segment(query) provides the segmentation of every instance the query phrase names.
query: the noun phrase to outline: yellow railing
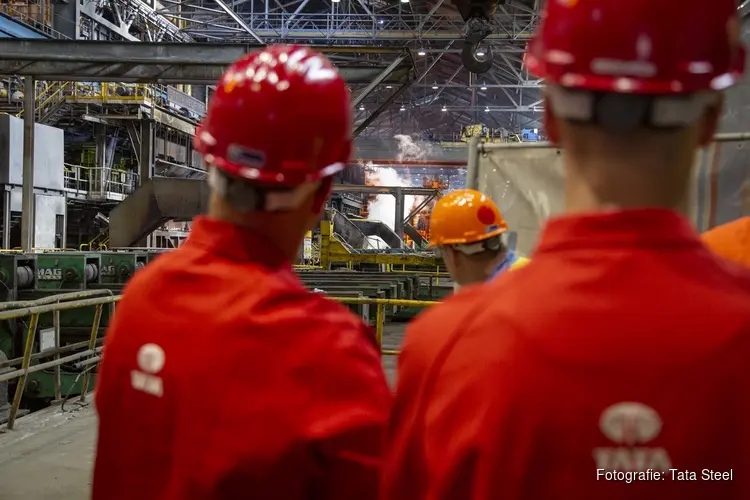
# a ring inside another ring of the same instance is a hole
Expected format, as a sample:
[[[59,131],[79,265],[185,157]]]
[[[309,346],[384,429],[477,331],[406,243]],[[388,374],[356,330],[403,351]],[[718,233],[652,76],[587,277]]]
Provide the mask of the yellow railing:
[[[33,301],[0,303],[0,321],[29,317],[23,356],[0,363],[0,370],[10,367],[21,365],[16,370],[0,374],[0,382],[12,380],[18,378],[17,384],[7,423],[7,428],[13,430],[20,405],[28,375],[43,370],[53,368],[55,372],[55,399],[61,399],[60,366],[76,360],[79,366],[95,366],[101,359],[102,348],[99,344],[99,330],[104,305],[111,305],[114,315],[114,304],[121,299],[120,295],[114,296],[110,290],[93,290],[46,297]],[[60,347],[60,330],[59,311],[70,310],[95,306],[94,318],[88,340]],[[401,351],[390,349],[383,349],[383,335],[386,306],[407,307],[427,307],[440,303],[435,301],[428,301],[364,298],[329,297],[343,304],[377,305],[375,326],[378,345],[383,355],[398,355]],[[35,343],[40,315],[52,312],[56,342],[55,347],[40,353],[32,354]],[[84,371],[80,400],[85,403],[90,379],[90,368]],[[31,362],[54,356],[54,360],[32,365]]]
[[[38,117],[42,116],[48,111],[51,106],[54,106],[64,101],[66,89],[72,88],[71,82],[53,82],[47,82],[42,91],[37,93],[35,107]],[[25,110],[21,109],[16,115],[18,117],[22,117]]]
[[[153,98],[153,92],[150,85],[144,84],[111,83],[109,82],[94,83],[86,82],[74,82],[67,96],[77,101],[108,102],[112,101],[123,102],[144,103],[148,100]]]
[[[12,18],[18,20],[35,28],[54,38],[61,39],[67,39],[67,36],[52,28],[53,7],[50,0],[43,0],[44,7],[43,16],[40,7],[41,2],[29,2],[25,4],[17,2],[10,3],[4,2],[0,5],[0,11]]]
[[[375,304],[377,308],[375,325],[377,342],[381,349],[381,353],[385,355],[397,355],[401,352],[397,350],[383,349],[383,333],[385,321],[385,306],[408,307],[427,307],[440,303],[436,301],[403,300],[395,299],[359,298],[335,297],[330,298],[344,304],[369,305]]]
[[[7,422],[8,429],[13,429],[29,374],[51,368],[55,369],[55,396],[59,399],[61,395],[60,368],[62,364],[87,358],[93,362],[84,361],[85,364],[94,364],[100,357],[101,347],[97,346],[103,307],[107,304],[112,304],[112,309],[121,296],[113,296],[111,290],[93,290],[46,297],[35,301],[0,303],[0,321],[29,317],[23,356],[0,363],[0,369],[20,365],[20,368],[0,375],[0,382],[19,378]],[[77,309],[85,307],[96,307],[88,341],[60,347],[60,328],[59,311]],[[32,355],[40,315],[52,312],[55,331],[55,348]],[[80,400],[85,403],[91,370],[86,370],[83,377]],[[31,361],[55,356],[52,361],[31,365]],[[59,355],[75,352],[62,357]]]
[[[64,186],[65,188],[83,192],[89,192],[101,189],[103,175],[109,177],[104,180],[104,192],[116,193],[124,195],[129,195],[138,185],[138,175],[136,172],[113,169],[108,169],[107,173],[103,167],[88,167],[64,163]]]

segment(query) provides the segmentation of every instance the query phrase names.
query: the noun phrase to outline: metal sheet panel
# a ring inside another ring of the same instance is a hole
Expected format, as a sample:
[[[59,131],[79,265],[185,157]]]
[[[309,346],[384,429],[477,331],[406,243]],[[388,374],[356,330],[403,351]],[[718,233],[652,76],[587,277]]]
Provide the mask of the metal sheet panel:
[[[0,115],[0,184],[10,184],[10,173],[14,160],[14,156],[18,155],[17,151],[23,151],[23,132],[22,127],[19,132],[16,122],[17,119],[7,115]]]
[[[562,211],[564,207],[564,177],[562,163],[562,155],[559,150],[551,148],[525,147],[494,149],[479,157],[478,180],[478,189],[487,194],[496,202],[509,225],[510,230],[515,233],[515,246],[517,251],[524,256],[530,254],[537,240],[540,228],[547,218]]]
[[[64,187],[64,131],[60,129],[36,123],[35,130],[36,137],[34,143],[35,148],[34,167],[35,176],[34,183],[35,187],[39,188],[63,191]]]
[[[64,187],[64,133],[62,129],[51,127],[37,123],[35,127],[35,151],[34,161],[35,173],[34,186],[39,188],[62,191]],[[0,122],[0,134],[2,134],[0,149],[0,183],[16,185],[22,185],[23,167],[24,124],[22,119],[6,115]],[[6,153],[5,148],[6,143],[8,147],[6,163]]]
[[[54,196],[37,194],[35,197],[35,225],[34,248],[55,248],[56,222],[57,215],[65,216],[65,198],[62,196]]]
[[[16,212],[22,212],[22,191],[20,187],[12,189],[10,193],[10,210]]]
[[[508,236],[518,252],[523,255],[529,255],[536,244],[542,227],[547,218],[563,212],[565,203],[563,159],[563,152],[558,149],[541,145],[537,146],[511,147],[488,149],[479,157],[478,174],[478,189],[487,194],[497,203],[500,210],[509,224],[510,231]],[[710,160],[710,155],[702,152],[697,158],[690,198],[686,210],[691,220],[695,222],[698,218],[699,178],[700,168]]]

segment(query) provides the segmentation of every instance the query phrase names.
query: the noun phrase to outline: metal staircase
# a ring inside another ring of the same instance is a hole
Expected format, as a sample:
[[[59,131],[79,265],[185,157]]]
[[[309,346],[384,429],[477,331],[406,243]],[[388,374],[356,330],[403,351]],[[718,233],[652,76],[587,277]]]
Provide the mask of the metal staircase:
[[[36,112],[35,122],[43,124],[51,124],[57,121],[64,112],[66,107],[66,92],[72,84],[71,82],[47,82],[42,91],[37,93],[35,110]],[[22,109],[15,115],[20,118],[23,118],[24,110]]]

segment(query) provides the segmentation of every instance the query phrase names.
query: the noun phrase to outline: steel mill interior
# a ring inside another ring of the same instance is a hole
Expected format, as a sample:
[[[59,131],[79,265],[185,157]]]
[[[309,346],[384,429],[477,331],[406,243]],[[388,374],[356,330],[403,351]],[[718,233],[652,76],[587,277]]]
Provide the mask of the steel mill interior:
[[[454,283],[439,252],[430,247],[432,210],[438,200],[457,189],[474,187],[495,201],[508,225],[502,241],[519,256],[530,257],[544,222],[564,209],[562,153],[547,141],[543,128],[544,84],[526,71],[523,53],[540,20],[543,0],[9,0],[0,4],[0,238],[0,450],[0,500],[88,499],[96,433],[96,414],[91,402],[106,329],[129,278],[188,239],[192,219],[208,210],[207,166],[192,142],[222,73],[231,63],[266,44],[309,44],[335,63],[351,91],[354,147],[349,166],[336,175],[323,219],[306,236],[293,267],[304,286],[341,302],[372,326],[381,345],[383,365],[392,385],[405,326],[425,308],[454,293]],[[750,173],[750,86],[745,81],[729,91],[720,132],[712,146],[697,156],[688,213],[699,232],[743,216],[740,187]],[[743,39],[750,43],[745,1],[741,7]]]

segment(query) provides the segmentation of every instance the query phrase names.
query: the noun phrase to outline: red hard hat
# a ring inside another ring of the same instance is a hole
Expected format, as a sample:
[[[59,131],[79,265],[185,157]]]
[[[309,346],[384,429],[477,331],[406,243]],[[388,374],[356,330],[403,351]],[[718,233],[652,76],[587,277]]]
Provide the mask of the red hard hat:
[[[528,71],[557,86],[594,91],[641,94],[687,94],[709,90],[722,90],[734,84],[744,72],[745,50],[741,42],[736,0],[590,0],[548,0],[541,24],[535,38],[530,43],[525,59]]]
[[[350,95],[346,84],[333,64],[323,55],[307,47],[288,45],[273,45],[248,55],[234,64],[224,73],[209,104],[208,111],[195,137],[195,149],[203,155],[207,163],[235,176],[270,185],[293,186],[327,177],[345,168],[352,149],[352,127]]]

